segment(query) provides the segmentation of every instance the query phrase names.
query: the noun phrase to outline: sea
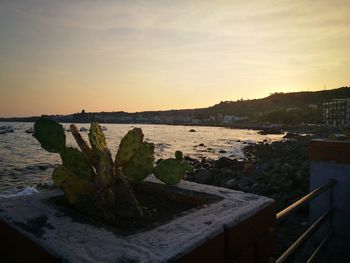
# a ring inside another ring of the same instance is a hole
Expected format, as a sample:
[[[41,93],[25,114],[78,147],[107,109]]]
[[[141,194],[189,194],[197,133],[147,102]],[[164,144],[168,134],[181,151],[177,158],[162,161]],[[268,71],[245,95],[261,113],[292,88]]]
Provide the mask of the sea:
[[[112,156],[115,156],[117,150],[121,139],[128,131],[134,127],[140,127],[144,134],[144,141],[155,143],[155,159],[174,157],[174,152],[179,149],[185,155],[198,159],[206,158],[215,159],[222,157],[226,157],[239,159],[244,157],[243,149],[246,145],[263,141],[274,141],[281,140],[284,135],[259,135],[257,130],[239,129],[233,129],[222,127],[188,126],[168,125],[135,124],[103,124],[107,129],[105,133],[108,146],[112,152]],[[59,155],[45,151],[31,134],[25,132],[33,127],[34,123],[15,123],[0,123],[0,126],[12,126],[15,131],[4,134],[0,134],[0,198],[4,198],[35,193],[52,185],[51,175],[54,168],[61,163]],[[77,147],[71,132],[66,131],[66,141],[68,146]],[[88,129],[90,124],[83,124],[75,123],[78,128],[84,127]],[[87,132],[81,132],[83,137],[88,140]],[[70,124],[62,124],[67,131]]]

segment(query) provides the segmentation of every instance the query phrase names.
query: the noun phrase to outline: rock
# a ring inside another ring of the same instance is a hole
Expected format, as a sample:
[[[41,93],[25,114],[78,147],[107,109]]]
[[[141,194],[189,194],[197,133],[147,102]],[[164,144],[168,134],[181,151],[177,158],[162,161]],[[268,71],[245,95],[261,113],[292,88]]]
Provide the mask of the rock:
[[[217,152],[222,153],[226,153],[226,151],[224,150],[220,150]]]
[[[264,129],[258,132],[258,134],[262,135],[275,134],[281,134],[284,132],[280,129],[272,128],[266,128],[268,129]]]
[[[196,130],[192,129],[190,129],[189,132],[196,132]]]
[[[257,188],[259,184],[257,182],[253,184],[252,187],[253,189]]]
[[[197,181],[197,177],[196,172],[189,172],[188,174],[187,172],[184,179],[188,181],[198,182]]]
[[[295,189],[294,185],[293,180],[288,180],[290,181],[286,181],[288,182],[284,185],[286,190],[289,191],[293,191]]]
[[[189,178],[200,183],[210,184],[258,194],[276,199],[277,211],[290,204],[294,200],[308,193],[309,185],[309,172],[308,147],[311,136],[298,136],[291,140],[286,140],[271,142],[267,141],[245,146],[244,149],[245,159],[239,160],[223,157],[216,160],[212,160],[204,158],[196,163],[195,167],[195,171]],[[199,144],[200,147],[204,147],[204,144]]]
[[[269,162],[265,163],[263,163],[260,167],[261,170],[266,172],[272,169],[273,168],[273,164]]]
[[[287,139],[299,137],[301,135],[294,133],[288,132],[283,136],[283,138]]]
[[[226,186],[229,188],[236,188],[238,185],[237,181],[234,177],[233,179],[231,179],[226,182]]]
[[[196,175],[196,181],[199,183],[205,184],[209,184],[212,183],[213,179],[213,175],[210,171],[202,169],[198,171]]]
[[[281,163],[277,162],[275,164],[274,162],[272,169],[271,168],[270,172],[280,172],[281,167]]]
[[[287,163],[284,163],[281,167],[280,171],[281,171],[282,174],[286,175],[293,170],[293,167]]]
[[[253,180],[248,176],[241,176],[238,180],[238,184],[240,188],[250,186],[253,184]]]
[[[237,160],[228,158],[226,157],[221,157],[215,162],[214,166],[217,168],[224,168],[237,169],[241,169],[242,167],[242,163],[239,163]]]
[[[200,147],[204,147],[206,146],[202,143],[201,142],[200,144],[196,146]]]

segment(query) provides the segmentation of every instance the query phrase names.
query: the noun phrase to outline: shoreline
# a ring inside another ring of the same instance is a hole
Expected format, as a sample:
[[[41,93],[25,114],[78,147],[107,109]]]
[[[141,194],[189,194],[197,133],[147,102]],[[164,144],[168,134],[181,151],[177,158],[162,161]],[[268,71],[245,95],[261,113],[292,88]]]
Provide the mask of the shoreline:
[[[298,135],[270,143],[266,142],[257,143],[248,145],[243,149],[245,157],[241,160],[233,159],[222,157],[216,160],[188,160],[195,166],[196,170],[187,176],[186,180],[194,181],[199,183],[215,185],[236,190],[270,197],[276,201],[276,213],[285,208],[309,192],[309,170],[308,147],[310,141],[317,136],[300,136]],[[303,208],[276,226],[277,230],[277,240],[274,255],[278,256],[290,246],[309,226],[309,218],[308,205]]]
[[[209,123],[202,124],[177,123],[168,123],[146,122],[103,122],[97,121],[98,123],[103,124],[118,124],[141,125],[158,125],[175,126],[198,127],[214,127],[231,129],[246,130],[253,130],[262,131],[262,134],[283,134],[288,132],[297,134],[318,132],[322,130],[327,133],[336,132],[342,132],[339,128],[331,126],[320,124],[304,124],[292,125],[274,124],[270,124],[270,125],[257,123],[235,124],[229,124]],[[30,120],[10,120],[0,119],[0,123],[34,123],[38,116]],[[59,121],[59,123],[70,124],[70,123],[81,124],[89,124],[92,122],[89,120],[85,121],[81,121],[77,122],[71,121]]]

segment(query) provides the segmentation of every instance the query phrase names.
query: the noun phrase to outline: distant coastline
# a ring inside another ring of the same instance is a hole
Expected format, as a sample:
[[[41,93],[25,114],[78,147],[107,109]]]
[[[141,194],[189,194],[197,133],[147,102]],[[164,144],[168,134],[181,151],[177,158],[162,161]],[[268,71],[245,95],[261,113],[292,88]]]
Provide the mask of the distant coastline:
[[[89,123],[95,121],[100,123],[123,124],[152,124],[175,125],[202,126],[208,126],[250,129],[279,128],[308,124],[311,125],[323,125],[323,104],[334,99],[350,98],[350,87],[343,87],[336,89],[311,92],[274,93],[265,98],[251,100],[223,101],[213,106],[206,108],[177,110],[157,111],[149,111],[129,113],[124,111],[104,112],[88,112],[83,109],[81,112],[65,115],[46,115],[26,117],[12,117],[0,118],[0,122],[33,122],[40,117],[47,117],[63,123]]]

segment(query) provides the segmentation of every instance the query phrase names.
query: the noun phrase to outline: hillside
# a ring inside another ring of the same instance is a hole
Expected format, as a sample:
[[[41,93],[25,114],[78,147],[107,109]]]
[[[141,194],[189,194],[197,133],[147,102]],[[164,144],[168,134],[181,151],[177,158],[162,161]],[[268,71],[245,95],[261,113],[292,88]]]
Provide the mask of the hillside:
[[[168,124],[192,124],[217,125],[228,124],[221,121],[217,116],[231,115],[248,117],[248,122],[258,123],[265,122],[288,124],[311,123],[322,123],[322,104],[333,99],[346,98],[350,98],[350,87],[343,87],[338,89],[310,92],[275,93],[265,98],[249,100],[226,101],[207,108],[159,111],[148,111],[131,113],[125,112],[85,112],[83,109],[81,112],[68,115],[53,115],[47,116],[61,122],[89,122],[96,121],[102,123],[145,123]],[[27,117],[0,118],[0,121],[35,121],[39,116]]]
[[[284,123],[298,123],[302,122],[311,123],[315,123],[322,122],[322,104],[333,99],[346,98],[350,98],[350,87],[342,87],[337,89],[312,92],[277,93],[272,94],[266,98],[250,100],[228,101],[222,102],[206,109],[201,110],[202,114],[207,115],[220,113],[226,115],[246,116],[255,121],[266,121]]]

